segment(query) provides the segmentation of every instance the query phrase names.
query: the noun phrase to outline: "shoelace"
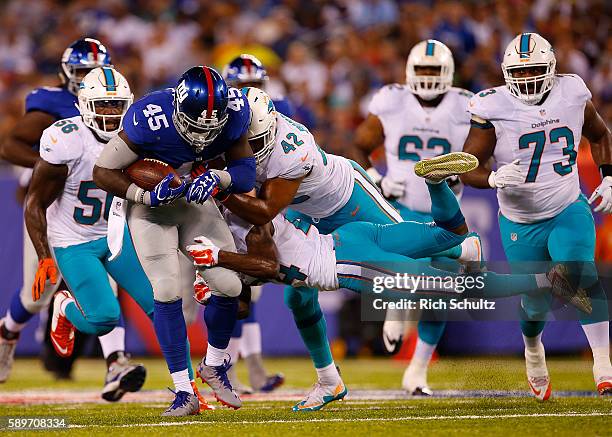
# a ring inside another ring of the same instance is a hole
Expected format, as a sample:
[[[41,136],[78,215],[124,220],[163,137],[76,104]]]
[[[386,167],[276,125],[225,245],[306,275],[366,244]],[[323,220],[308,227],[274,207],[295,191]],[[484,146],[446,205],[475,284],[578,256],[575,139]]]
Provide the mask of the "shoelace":
[[[219,381],[223,384],[225,388],[229,390],[233,390],[233,389],[227,375],[227,372],[232,366],[228,360],[224,360],[224,362],[222,365],[213,367],[216,376]]]
[[[319,382],[318,382],[314,384],[312,389],[310,391],[306,396],[304,400],[304,404],[308,404],[311,399],[316,391],[321,387],[321,383]]]
[[[176,392],[169,387],[167,387],[169,391],[171,391],[175,396],[175,398],[172,403],[169,409],[172,410],[177,409],[183,407],[187,404],[188,401],[189,393],[182,391]]]

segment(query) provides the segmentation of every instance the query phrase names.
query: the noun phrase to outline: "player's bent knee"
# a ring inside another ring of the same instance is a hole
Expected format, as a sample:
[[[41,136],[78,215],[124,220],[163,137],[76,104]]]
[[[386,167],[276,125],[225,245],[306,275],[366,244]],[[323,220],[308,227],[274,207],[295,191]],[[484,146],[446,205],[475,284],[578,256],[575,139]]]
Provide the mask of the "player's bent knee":
[[[312,289],[304,287],[296,288],[287,285],[284,289],[284,302],[287,307],[291,310],[295,310],[303,307],[307,305],[312,299],[316,299],[316,289]]]
[[[207,270],[202,273],[213,295],[228,297],[238,297],[242,290],[242,283],[236,273],[228,269],[216,267],[212,269]]]

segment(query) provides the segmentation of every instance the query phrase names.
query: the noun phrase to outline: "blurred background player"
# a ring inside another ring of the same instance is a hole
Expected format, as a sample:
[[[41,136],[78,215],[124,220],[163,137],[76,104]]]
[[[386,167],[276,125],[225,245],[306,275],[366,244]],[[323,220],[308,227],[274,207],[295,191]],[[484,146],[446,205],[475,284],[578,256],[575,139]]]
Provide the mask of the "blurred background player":
[[[84,76],[95,67],[111,65],[111,59],[106,47],[97,40],[90,38],[83,38],[74,42],[64,50],[61,60],[59,74],[61,85],[54,87],[39,87],[26,96],[25,108],[26,112],[0,146],[0,153],[2,158],[20,167],[25,167],[20,179],[21,188],[18,198],[25,198],[33,167],[39,159],[39,141],[43,131],[57,120],[79,116],[77,96],[79,84]],[[32,285],[38,269],[38,259],[28,234],[24,231],[24,240],[23,287],[13,294],[10,306],[5,316],[0,322],[0,382],[6,381],[9,377],[20,332],[31,318],[48,306],[54,293],[60,285],[60,277],[56,283],[47,282],[43,293],[37,301],[32,300]],[[48,329],[46,329],[43,355],[46,367],[59,378],[69,378],[74,360],[78,355],[79,347],[85,339],[82,334],[78,335],[76,352],[69,358],[62,358],[57,355],[49,342]]]
[[[110,193],[130,201],[127,213],[130,232],[143,267],[152,284],[155,302],[155,330],[176,389],[176,397],[164,415],[181,416],[197,413],[203,400],[198,401],[194,388],[185,319],[183,315],[179,252],[198,235],[203,234],[219,245],[233,250],[235,246],[230,232],[211,195],[226,196],[233,192],[247,192],[253,189],[255,181],[255,160],[247,140],[250,112],[248,102],[239,89],[228,87],[216,70],[206,66],[196,66],[189,69],[179,78],[176,87],[150,93],[134,103],[126,115],[122,130],[109,143],[100,156],[94,170],[94,182]],[[231,365],[227,355],[227,348],[236,321],[238,301],[242,285],[237,273],[218,267],[202,273],[210,292],[204,314],[208,335],[207,353],[198,367],[199,376],[209,385],[220,402],[233,408],[239,408],[243,404],[226,376]],[[191,181],[182,180],[180,187],[170,187],[173,175],[166,176],[153,191],[144,190],[129,180],[122,170],[141,157],[158,159],[176,168],[181,176],[186,176],[194,164],[204,163],[221,155],[225,156],[226,170],[208,170]]]
[[[284,377],[280,372],[269,376],[265,368],[262,357],[261,328],[256,319],[256,304],[262,292],[262,286],[251,286],[250,290],[251,296],[251,302],[247,319],[238,320],[228,347],[228,352],[232,357],[232,362],[237,363],[238,357],[242,357],[247,365],[250,387],[245,386],[237,379],[235,366],[231,368],[228,373],[230,380],[237,391],[247,393],[254,391],[269,392],[284,384]],[[255,56],[248,54],[241,54],[225,66],[223,70],[223,75],[228,85],[241,89],[245,87],[254,87],[266,91],[269,78],[266,70],[262,63]],[[290,103],[284,96],[274,96],[273,100],[276,110],[291,118],[293,112]]]
[[[112,333],[119,323],[121,314],[118,300],[108,278],[108,273],[129,293],[149,317],[153,318],[153,299],[151,286],[139,263],[130,240],[126,238],[122,254],[112,261],[107,260],[110,254],[107,242],[107,215],[113,198],[92,183],[92,172],[95,161],[107,142],[120,128],[123,117],[133,99],[127,80],[110,66],[92,69],[82,80],[78,97],[79,115],[58,121],[44,131],[40,141],[40,157],[34,170],[26,202],[25,217],[27,228],[39,260],[39,269],[32,293],[34,302],[43,296],[45,280],[57,282],[57,267],[71,291],[59,290],[55,296],[51,326],[51,341],[58,354],[66,358],[73,353],[75,329],[96,336],[108,335],[110,339],[103,352],[109,368],[102,397],[109,401],[117,401],[127,392],[138,391],[144,383],[146,372],[144,366],[130,364],[126,355],[123,330]]]
[[[469,91],[453,87],[454,63],[451,51],[447,46],[437,40],[425,40],[415,45],[410,52],[406,66],[406,84],[393,84],[385,86],[375,94],[370,103],[368,116],[357,130],[355,142],[357,160],[381,189],[382,193],[399,211],[403,219],[409,221],[432,222],[430,198],[425,181],[414,174],[414,165],[421,160],[461,150],[469,129],[469,114],[466,110],[468,100],[473,95]],[[418,338],[412,359],[404,374],[402,385],[412,395],[432,395],[427,383],[427,370],[431,357],[445,329],[444,315],[437,312],[440,321],[435,321],[434,313],[426,315],[433,321],[421,320],[418,324]],[[388,351],[393,353],[399,351],[406,328],[402,312],[389,310],[383,329],[383,340]],[[387,172],[383,177],[370,163],[369,156],[379,145],[384,143]],[[460,198],[463,187],[457,177],[448,181],[456,195]],[[479,238],[472,237],[474,248],[474,261],[478,261],[481,253]]]
[[[593,157],[600,169],[602,180],[589,202],[602,198],[595,211],[612,212],[612,135],[591,101],[591,94],[580,76],[573,74],[556,74],[556,59],[551,44],[538,33],[523,33],[515,37],[506,48],[501,66],[506,85],[478,92],[469,102],[469,110],[472,115],[471,128],[463,150],[478,156],[480,163],[478,169],[462,178],[465,183],[475,187],[496,189],[500,208],[499,221],[504,250],[513,270],[527,272],[541,267],[542,261],[566,261],[579,265],[571,267],[582,273],[581,284],[588,292],[593,301],[593,314],[578,313],[579,318],[592,351],[594,360],[593,373],[596,386],[601,395],[612,393],[612,369],[609,353],[609,319],[607,299],[598,278],[594,262],[595,240],[594,220],[586,199],[581,192],[576,164],[577,150],[582,134],[589,140]],[[522,327],[528,383],[533,395],[539,400],[549,399],[551,392],[551,384],[541,338],[551,301],[544,297],[522,296]],[[492,171],[487,163],[492,156],[496,160],[498,170]]]

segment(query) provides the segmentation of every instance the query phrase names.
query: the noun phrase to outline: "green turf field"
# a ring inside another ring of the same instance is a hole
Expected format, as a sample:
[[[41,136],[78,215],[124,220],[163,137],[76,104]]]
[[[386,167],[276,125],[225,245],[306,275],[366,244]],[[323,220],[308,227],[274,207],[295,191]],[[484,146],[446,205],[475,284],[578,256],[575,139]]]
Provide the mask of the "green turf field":
[[[142,394],[118,404],[99,403],[97,398],[105,368],[102,360],[83,360],[77,365],[74,382],[55,382],[42,369],[37,360],[17,360],[11,381],[0,386],[0,416],[67,416],[72,429],[43,433],[62,435],[175,435],[205,432],[211,435],[248,435],[287,436],[289,432],[297,436],[393,435],[469,434],[474,435],[609,435],[612,422],[612,399],[590,396],[594,390],[589,360],[578,358],[552,358],[548,360],[555,391],[584,391],[583,396],[560,397],[542,404],[524,396],[526,387],[522,360],[514,358],[446,359],[436,362],[429,371],[432,389],[443,391],[491,390],[504,397],[464,397],[427,399],[389,399],[401,395],[399,388],[404,364],[387,359],[346,360],[340,363],[344,380],[349,389],[349,397],[346,401],[329,405],[325,410],[315,413],[292,413],[290,409],[298,395],[314,382],[314,372],[306,359],[271,359],[267,361],[268,370],[285,372],[287,382],[279,394],[246,401],[243,408],[237,411],[222,408],[184,419],[162,419],[159,415],[169,402],[172,394],[161,391],[171,383],[161,359],[144,359],[149,375]],[[21,396],[30,404],[16,403],[16,396]],[[82,394],[92,398],[87,402],[77,401]],[[244,368],[239,366],[239,375],[245,380]],[[521,391],[510,397],[503,393]],[[49,399],[42,402],[38,396]]]

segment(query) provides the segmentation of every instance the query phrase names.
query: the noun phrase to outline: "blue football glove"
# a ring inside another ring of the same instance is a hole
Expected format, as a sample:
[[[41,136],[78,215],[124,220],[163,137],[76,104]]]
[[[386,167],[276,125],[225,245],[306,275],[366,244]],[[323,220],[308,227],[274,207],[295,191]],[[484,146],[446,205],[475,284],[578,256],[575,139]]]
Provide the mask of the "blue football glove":
[[[154,207],[171,203],[176,199],[184,195],[187,187],[185,181],[181,180],[181,185],[176,188],[172,188],[170,185],[174,177],[174,174],[169,174],[161,181],[158,184],[150,193],[151,205]]]
[[[194,202],[202,205],[209,197],[219,191],[218,185],[220,181],[219,176],[213,172],[207,171],[195,179],[190,185],[187,191],[186,198],[187,202]]]

